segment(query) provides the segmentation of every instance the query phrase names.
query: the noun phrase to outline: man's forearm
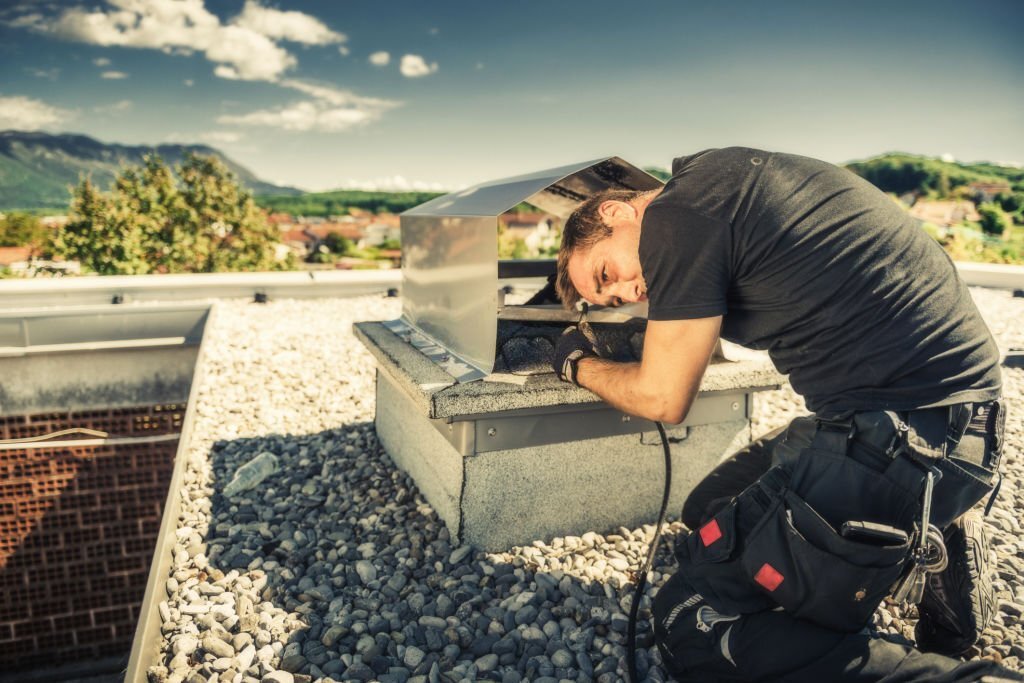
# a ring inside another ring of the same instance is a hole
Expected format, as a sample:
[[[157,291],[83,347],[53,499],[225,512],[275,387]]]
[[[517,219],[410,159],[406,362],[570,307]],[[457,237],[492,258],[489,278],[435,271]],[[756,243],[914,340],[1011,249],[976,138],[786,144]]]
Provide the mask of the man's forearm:
[[[621,363],[592,357],[579,360],[577,381],[613,406],[629,414],[653,420],[675,423],[681,422],[685,417],[693,398],[688,392],[680,392],[681,395],[667,395],[660,384],[643,375],[641,363]]]

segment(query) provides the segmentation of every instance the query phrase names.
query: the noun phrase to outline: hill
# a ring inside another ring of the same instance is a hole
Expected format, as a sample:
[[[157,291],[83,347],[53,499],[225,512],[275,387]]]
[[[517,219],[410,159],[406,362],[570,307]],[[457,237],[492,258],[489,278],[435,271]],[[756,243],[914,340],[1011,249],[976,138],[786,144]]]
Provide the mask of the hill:
[[[308,193],[297,196],[293,195],[264,195],[255,197],[257,204],[273,213],[277,212],[305,216],[318,216],[322,217],[347,214],[350,208],[356,208],[373,213],[399,213],[436,197],[443,193],[425,192],[379,192],[348,190],[335,190],[326,192]]]
[[[84,135],[13,131],[0,131],[0,210],[17,209],[67,209],[70,197],[68,187],[77,183],[81,175],[88,175],[104,189],[108,188],[117,171],[125,164],[140,164],[145,154],[156,152],[169,164],[179,164],[186,152],[219,157],[248,189],[257,194],[297,195],[302,193],[294,188],[277,186],[260,180],[250,171],[214,148],[204,145],[169,144],[152,146],[134,146],[104,143]]]
[[[880,155],[866,160],[847,163],[845,167],[864,178],[884,191],[899,194],[911,192],[945,199],[956,187],[965,187],[975,182],[990,183],[1008,183],[1014,193],[1024,193],[1024,169],[983,162],[970,163],[952,162],[899,152]]]

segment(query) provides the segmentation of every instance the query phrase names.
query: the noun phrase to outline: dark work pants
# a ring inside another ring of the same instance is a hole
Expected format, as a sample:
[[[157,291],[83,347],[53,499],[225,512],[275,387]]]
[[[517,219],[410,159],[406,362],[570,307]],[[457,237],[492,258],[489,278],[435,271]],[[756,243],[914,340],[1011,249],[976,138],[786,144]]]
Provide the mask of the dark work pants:
[[[986,660],[967,662],[918,651],[908,645],[894,643],[864,631],[853,634],[834,631],[777,610],[737,616],[719,614],[691,590],[679,573],[661,589],[655,599],[654,620],[662,656],[667,668],[678,681],[720,681],[838,682],[977,681],[986,676],[1023,681],[1023,677]],[[791,462],[814,436],[814,418],[802,417],[752,443],[723,462],[699,484],[684,503],[683,522],[694,530],[775,464]],[[943,509],[944,492],[959,485],[956,474],[944,471],[933,496],[946,525],[965,510]]]

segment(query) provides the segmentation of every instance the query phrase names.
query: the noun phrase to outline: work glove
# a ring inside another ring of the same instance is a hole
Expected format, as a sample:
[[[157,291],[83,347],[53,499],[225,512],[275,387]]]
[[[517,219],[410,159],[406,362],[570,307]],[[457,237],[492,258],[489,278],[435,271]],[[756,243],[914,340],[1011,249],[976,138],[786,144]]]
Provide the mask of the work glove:
[[[578,363],[580,359],[587,357],[599,357],[598,353],[590,339],[576,326],[569,326],[560,336],[556,343],[552,361],[552,367],[556,375],[562,380],[579,386],[577,375]]]

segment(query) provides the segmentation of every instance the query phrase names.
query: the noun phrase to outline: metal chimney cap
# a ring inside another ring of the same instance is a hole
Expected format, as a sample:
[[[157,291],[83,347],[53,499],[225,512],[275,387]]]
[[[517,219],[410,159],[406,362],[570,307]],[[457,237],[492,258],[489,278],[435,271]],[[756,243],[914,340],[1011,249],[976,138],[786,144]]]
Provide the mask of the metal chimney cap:
[[[647,191],[662,187],[662,181],[618,157],[608,157],[508,178],[490,181],[436,198],[403,212],[401,216],[498,216],[524,201],[562,219],[568,217],[577,206],[595,193],[608,189]]]

